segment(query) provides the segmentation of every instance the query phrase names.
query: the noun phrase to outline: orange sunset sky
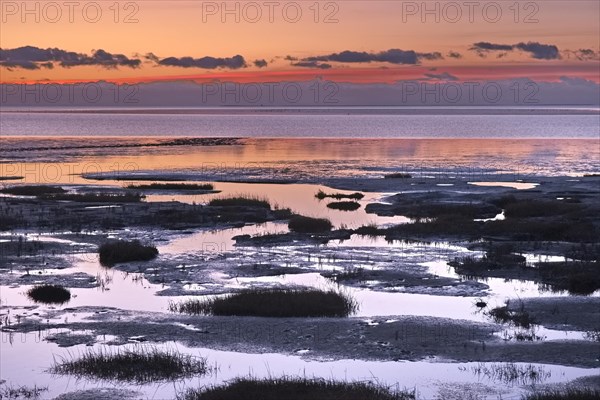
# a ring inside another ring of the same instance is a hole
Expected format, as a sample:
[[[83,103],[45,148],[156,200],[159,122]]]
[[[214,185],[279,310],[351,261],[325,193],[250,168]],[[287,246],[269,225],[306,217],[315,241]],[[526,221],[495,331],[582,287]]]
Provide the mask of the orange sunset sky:
[[[391,82],[404,79],[420,79],[429,74],[437,79],[461,80],[527,78],[544,81],[556,81],[562,76],[577,77],[599,82],[600,1],[560,1],[559,0],[475,2],[415,2],[370,0],[239,2],[168,1],[148,0],[130,2],[106,0],[93,2],[75,1],[71,9],[62,1],[20,2],[1,0],[0,79],[1,83],[70,82],[103,80],[119,82],[145,82],[187,79],[205,81],[217,79],[244,82],[312,79],[318,76],[345,82]],[[36,55],[22,50],[26,45],[34,48]],[[207,65],[203,57],[212,57],[213,65]],[[232,57],[243,56],[241,64]]]

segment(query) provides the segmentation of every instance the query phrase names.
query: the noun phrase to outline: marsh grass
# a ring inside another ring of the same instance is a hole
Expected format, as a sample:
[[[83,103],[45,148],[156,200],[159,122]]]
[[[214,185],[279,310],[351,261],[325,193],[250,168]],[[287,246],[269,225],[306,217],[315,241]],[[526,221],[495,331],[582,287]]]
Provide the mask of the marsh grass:
[[[39,399],[42,393],[48,391],[48,386],[40,387],[34,385],[33,387],[23,386],[13,387],[15,386],[0,386],[0,399]],[[0,385],[2,385],[2,381],[0,381]]]
[[[169,303],[169,311],[198,315],[196,314],[227,316],[295,317],[345,317],[358,310],[358,304],[349,295],[332,290],[326,291],[315,289],[251,289],[236,293],[220,297],[214,297],[202,300],[189,300],[178,303]]]
[[[71,297],[71,294],[69,290],[61,286],[57,285],[51,285],[47,284],[43,285],[35,286],[27,291],[27,295],[33,300],[38,303],[53,304],[63,304],[69,301]]]
[[[546,200],[525,200],[521,201],[512,201],[505,205],[505,216],[508,218],[521,218],[544,217],[548,217],[567,214],[581,210],[582,206],[576,203],[572,203],[556,200],[552,201]]]
[[[353,201],[343,201],[339,202],[334,202],[327,204],[327,207],[331,209],[339,210],[344,211],[354,211],[360,208],[362,206],[358,203]]]
[[[209,371],[206,359],[201,357],[196,357],[173,350],[161,350],[157,348],[137,347],[132,349],[124,349],[112,350],[108,348],[100,349],[88,349],[76,357],[70,353],[68,358],[55,359],[51,369],[52,373],[112,381],[116,381],[142,383],[175,380],[196,375],[203,375]]]
[[[366,276],[364,268],[358,267],[354,267],[343,270],[345,271],[340,272],[326,273],[328,274],[323,273],[323,276],[335,282],[354,281],[364,281],[366,278]]]
[[[368,225],[364,225],[360,227],[355,230],[355,233],[362,236],[372,237],[385,236],[388,231],[388,230],[384,228],[380,228],[374,223],[372,223]]]
[[[197,184],[175,183],[158,183],[154,182],[156,183],[138,185],[132,184],[126,186],[127,189],[148,190],[169,190],[192,191],[212,191],[215,187],[211,184]]]
[[[121,263],[135,261],[148,261],[157,257],[159,251],[153,246],[146,246],[137,241],[120,241],[115,241],[103,243],[99,248],[100,264],[107,266],[112,266],[117,263]]]
[[[528,312],[524,310],[523,303],[518,311],[510,310],[508,304],[506,306],[498,307],[492,309],[487,313],[495,322],[500,323],[505,323],[512,322],[516,326],[528,329],[535,323],[535,319]]]
[[[332,198],[337,200],[344,199],[350,199],[359,200],[363,198],[364,194],[357,192],[350,194],[337,193],[329,194],[321,190],[319,190],[315,196],[317,198],[321,200],[327,198]]]
[[[48,194],[57,194],[64,193],[67,191],[61,187],[56,186],[42,185],[24,185],[22,186],[13,186],[1,189],[0,188],[0,193],[15,195],[26,196],[38,196]]]
[[[315,233],[326,232],[331,230],[333,226],[330,220],[325,218],[315,218],[298,215],[294,215],[296,216],[291,217],[288,224],[288,228],[293,232],[306,233]]]
[[[579,295],[589,295],[600,289],[600,263],[596,262],[549,262],[545,263],[537,263],[536,266],[542,278],[543,282],[549,285],[555,290],[567,290],[569,293]]]
[[[525,395],[520,399],[524,400],[595,400],[600,399],[600,390],[591,388],[568,388],[564,390],[552,389],[536,393]]]
[[[258,208],[271,209],[271,203],[266,199],[257,197],[249,196],[236,196],[238,197],[218,198],[212,199],[208,204],[209,206],[220,207],[247,207]]]
[[[407,391],[392,391],[387,388],[370,383],[362,382],[338,382],[333,380],[290,378],[286,378],[260,380],[250,378],[238,379],[225,386],[219,386],[202,389],[189,389],[177,398],[180,400],[291,400],[404,400],[415,399],[415,393]]]
[[[46,194],[38,196],[40,198],[45,200],[66,201],[70,201],[86,203],[133,203],[140,202],[145,196],[139,193],[64,193],[60,194]]]
[[[508,362],[510,363],[488,364],[480,363],[476,366],[471,367],[471,371],[476,375],[480,376],[484,376],[489,379],[507,384],[514,384],[529,385],[543,382],[550,377],[550,372],[546,371],[542,366],[536,366],[532,364],[521,365],[519,364]]]

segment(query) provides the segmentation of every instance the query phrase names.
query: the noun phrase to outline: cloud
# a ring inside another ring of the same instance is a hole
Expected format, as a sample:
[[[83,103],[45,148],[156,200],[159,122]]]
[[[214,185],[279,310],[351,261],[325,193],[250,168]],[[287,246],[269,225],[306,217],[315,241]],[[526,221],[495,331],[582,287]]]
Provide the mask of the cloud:
[[[261,68],[265,67],[269,64],[268,63],[265,59],[258,59],[253,62],[253,63],[256,67]]]
[[[327,63],[322,63],[315,61],[298,61],[300,62],[292,63],[291,65],[296,67],[313,68],[324,69],[328,69],[332,68],[332,65]]]
[[[591,49],[580,49],[575,51],[571,50],[565,50],[564,52],[567,57],[568,58],[573,57],[577,59],[577,60],[584,61],[599,60],[600,58],[600,54]]]
[[[449,53],[448,51],[447,57],[452,58],[458,59],[462,58],[462,55],[459,53],[454,51],[450,51]]]
[[[489,52],[501,51],[500,58],[505,56],[508,52],[517,51],[522,51],[529,54],[533,59],[548,60],[560,59],[560,53],[557,46],[553,45],[542,44],[538,42],[520,42],[516,44],[508,45],[510,44],[498,44],[487,42],[478,42],[473,44],[469,50],[474,51],[481,57],[486,57]]]
[[[240,55],[236,55],[229,58],[217,58],[208,56],[200,58],[186,57],[176,58],[178,57],[169,57],[162,59],[158,62],[159,65],[180,67],[185,68],[193,68],[214,69],[219,68],[238,69],[247,67],[244,57]]]
[[[560,54],[557,46],[551,45],[541,44],[537,42],[531,42],[525,43],[521,42],[514,47],[525,52],[531,53],[532,57],[536,59],[552,60],[560,58]]]
[[[455,76],[447,72],[445,72],[438,74],[431,73],[427,73],[423,74],[429,79],[433,80],[450,81],[458,81],[459,79]]]
[[[292,55],[288,55],[284,57],[284,60],[291,61],[298,61],[298,58],[296,57],[290,56]]]
[[[332,53],[332,54],[307,57],[301,60],[307,62],[330,62],[353,63],[387,62],[393,64],[406,64],[413,65],[417,64],[422,60],[433,60],[444,59],[440,52],[424,53],[418,53],[412,50],[389,49],[389,50],[374,53],[351,51],[347,50],[339,53]]]
[[[157,63],[160,61],[160,58],[153,53],[151,52],[148,53],[144,55],[144,57],[146,60]]]
[[[113,54],[101,49],[95,51],[90,55],[68,51],[57,48],[50,48],[44,49],[33,46],[24,46],[19,48],[9,49],[0,49],[0,66],[8,68],[19,68],[31,70],[36,70],[42,68],[54,68],[54,62],[65,68],[84,65],[92,65],[107,68],[117,68],[121,66],[136,68],[141,64],[141,60],[134,58],[130,58],[122,54]]]

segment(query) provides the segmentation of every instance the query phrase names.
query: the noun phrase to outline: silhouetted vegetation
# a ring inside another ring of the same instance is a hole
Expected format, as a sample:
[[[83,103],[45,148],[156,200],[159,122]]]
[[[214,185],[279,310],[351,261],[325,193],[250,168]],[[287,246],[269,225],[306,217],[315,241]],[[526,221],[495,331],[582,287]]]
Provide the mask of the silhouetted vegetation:
[[[23,386],[3,386],[4,381],[0,381],[0,399],[39,399],[42,393],[48,391],[48,387],[39,387],[35,385],[33,387]]]
[[[145,196],[139,193],[65,193],[63,194],[50,194],[39,196],[40,198],[46,200],[69,201],[88,203],[131,203],[140,202]]]
[[[38,196],[48,194],[57,194],[64,193],[67,191],[61,187],[57,186],[39,185],[23,185],[21,186],[14,186],[0,189],[0,193],[23,196]]]
[[[83,377],[108,380],[141,383],[172,380],[207,373],[206,359],[185,354],[170,350],[160,350],[156,348],[149,349],[141,348],[127,349],[114,351],[109,349],[87,350],[77,358],[70,360],[63,359],[56,361],[51,370],[53,373],[73,375]]]
[[[600,390],[589,388],[568,388],[566,389],[551,389],[542,391],[542,392],[524,395],[521,400],[596,400],[600,398]]]
[[[384,178],[387,179],[408,179],[412,177],[411,174],[407,173],[390,173],[392,174],[388,174],[384,175]]]
[[[200,300],[190,300],[178,303],[171,303],[168,308],[174,312],[193,314],[232,316],[293,317],[346,317],[357,309],[357,303],[349,296],[332,290],[326,291],[314,289],[251,289],[221,297],[216,297]]]
[[[532,364],[522,365],[510,362],[508,363],[504,363],[490,364],[480,363],[470,368],[475,375],[484,376],[491,380],[508,384],[531,385],[542,382],[552,375],[545,370],[543,366],[537,366]]]
[[[346,194],[338,193],[328,194],[325,192],[321,190],[319,190],[315,196],[317,198],[321,200],[327,198],[333,198],[338,200],[343,199],[350,199],[359,200],[363,198],[364,194],[357,192],[350,194]]]
[[[519,201],[511,202],[505,205],[505,216],[508,218],[521,218],[544,217],[548,217],[566,214],[578,211],[582,208],[579,204],[566,202],[557,200],[553,201],[539,200],[525,200],[523,201]]]
[[[334,202],[327,204],[327,207],[332,209],[346,211],[354,211],[360,208],[361,206],[359,203],[351,201],[343,201],[341,202]]]
[[[510,310],[508,302],[506,306],[498,307],[491,309],[488,314],[495,322],[500,323],[505,323],[512,322],[516,326],[528,329],[535,323],[534,319],[529,313],[524,310],[523,303],[518,310]]]
[[[348,400],[404,400],[415,399],[415,392],[392,392],[386,388],[363,382],[354,382],[350,383],[319,379],[310,380],[297,378],[288,378],[257,380],[259,379],[245,379],[238,379],[227,385],[203,389],[190,389],[180,396],[178,400],[283,400],[337,400],[341,399]]]
[[[102,265],[108,266],[112,266],[115,264],[136,261],[148,261],[157,257],[159,251],[153,246],[146,246],[137,241],[113,241],[102,244],[99,248],[100,261]]]
[[[402,239],[403,235],[418,236],[457,236],[469,239],[476,239],[487,236],[496,237],[503,237],[517,241],[561,241],[581,243],[595,241],[599,232],[592,222],[588,222],[584,220],[572,220],[567,218],[555,219],[509,219],[483,222],[477,221],[460,214],[446,214],[424,220],[419,220],[415,223],[398,225],[388,229],[384,234],[391,239]]]
[[[541,276],[542,282],[551,286],[553,290],[565,290],[572,294],[583,295],[588,295],[600,289],[600,264],[596,262],[553,262],[537,263],[536,266]]]
[[[271,206],[268,200],[254,197],[246,196],[241,196],[237,197],[212,199],[209,203],[208,202],[209,206],[220,207],[247,207],[260,208],[271,209]]]
[[[139,185],[131,184],[125,187],[128,189],[147,190],[167,190],[190,191],[212,191],[215,187],[211,184],[197,184],[175,183],[153,183],[149,184],[143,184]]]
[[[456,269],[457,273],[465,275],[477,275],[478,272],[491,270],[515,268],[522,268],[526,266],[526,260],[524,256],[510,253],[511,252],[505,253],[501,250],[497,248],[492,248],[483,257],[479,258],[471,256],[467,256],[455,259],[455,260],[448,263]]]
[[[32,288],[28,290],[27,294],[30,298],[36,302],[48,304],[62,304],[67,302],[71,299],[71,294],[69,290],[61,286],[57,285],[39,285]]]
[[[294,232],[305,233],[315,233],[326,232],[331,230],[333,226],[330,220],[325,218],[315,218],[297,215],[290,218],[288,225],[289,229]]]
[[[385,236],[388,231],[388,230],[384,228],[380,228],[375,224],[372,224],[368,225],[364,225],[360,227],[355,230],[355,233],[362,236],[371,236],[369,237]]]

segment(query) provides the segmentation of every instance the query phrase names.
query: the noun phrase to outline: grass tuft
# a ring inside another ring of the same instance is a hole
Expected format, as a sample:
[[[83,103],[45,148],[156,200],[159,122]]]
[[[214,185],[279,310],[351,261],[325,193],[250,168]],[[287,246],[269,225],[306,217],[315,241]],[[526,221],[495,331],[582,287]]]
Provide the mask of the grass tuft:
[[[329,194],[321,190],[319,190],[315,196],[317,198],[321,200],[327,198],[332,198],[337,200],[344,199],[350,199],[359,200],[363,198],[364,194],[357,192],[350,194],[337,193]]]
[[[15,386],[4,386],[0,387],[0,399],[39,399],[42,393],[48,391],[48,387],[39,387],[35,385],[33,387],[23,386],[13,387]],[[2,385],[4,381],[0,380],[0,385]]]
[[[546,371],[543,367],[530,364],[523,365],[510,362],[508,363],[490,364],[480,363],[476,366],[471,367],[472,372],[476,375],[480,376],[484,376],[495,381],[507,384],[515,384],[528,385],[542,382],[550,376],[550,372]]]
[[[360,208],[361,206],[359,203],[351,201],[343,201],[341,202],[334,202],[327,204],[327,207],[331,209],[346,211],[354,211]]]
[[[178,303],[170,303],[169,311],[196,315],[198,314],[227,316],[295,317],[345,317],[356,311],[358,306],[354,299],[347,295],[333,290],[326,291],[314,289],[251,289],[220,297],[215,297],[202,300],[190,300]]]
[[[262,198],[247,196],[237,196],[239,197],[221,198],[217,198],[213,199],[209,202],[209,206],[220,207],[245,207],[260,208],[271,209],[271,206],[268,200]]]
[[[57,285],[43,285],[35,286],[28,290],[27,294],[30,298],[36,302],[48,304],[62,304],[67,302],[71,299],[71,294],[69,290],[61,286]]]
[[[489,316],[493,318],[495,322],[499,323],[503,323],[512,322],[515,326],[522,327],[527,329],[531,327],[535,322],[534,318],[526,311],[521,306],[521,309],[516,311],[509,310],[508,306],[504,306],[491,309],[488,313]]]
[[[117,263],[121,263],[135,261],[148,261],[157,257],[159,251],[153,246],[145,246],[136,240],[134,241],[115,241],[104,243],[99,247],[100,263],[106,266],[112,266]]]
[[[333,226],[330,220],[325,218],[315,218],[297,215],[290,218],[288,225],[289,229],[294,232],[305,233],[313,233],[326,232],[331,230]]]
[[[361,382],[337,382],[332,380],[316,379],[285,378],[260,380],[248,378],[244,379],[238,379],[225,386],[220,386],[203,389],[189,389],[177,399],[181,400],[277,400],[310,400],[314,399],[323,400],[404,400],[415,399],[415,393],[406,391],[393,392],[386,388],[369,383]]]
[[[162,381],[170,381],[195,375],[208,373],[206,358],[196,357],[173,350],[160,350],[156,348],[146,348],[138,347],[133,349],[118,350],[114,351],[109,349],[91,349],[87,350],[77,358],[56,360],[51,370],[53,373],[114,381],[142,383]]]

